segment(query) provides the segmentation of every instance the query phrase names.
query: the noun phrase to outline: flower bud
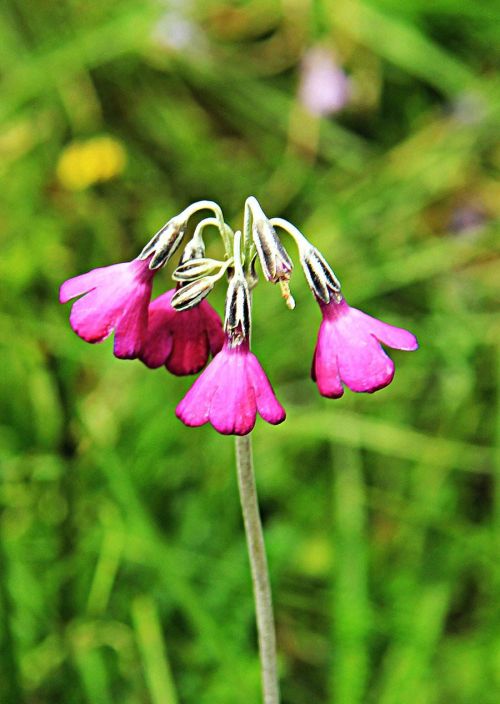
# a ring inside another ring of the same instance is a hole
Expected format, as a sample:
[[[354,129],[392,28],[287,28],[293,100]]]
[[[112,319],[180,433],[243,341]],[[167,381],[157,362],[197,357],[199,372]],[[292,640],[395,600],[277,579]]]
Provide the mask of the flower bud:
[[[203,241],[200,237],[196,237],[191,239],[187,244],[183,251],[180,261],[181,265],[191,260],[196,259],[200,259],[204,258],[205,254],[205,246]]]
[[[248,286],[246,281],[242,276],[235,275],[231,280],[228,287],[226,299],[225,324],[225,329],[233,344],[240,344],[244,339],[249,337],[250,331],[250,296]]]
[[[319,251],[313,245],[300,247],[300,259],[306,278],[311,289],[315,296],[327,305],[333,297],[334,301],[339,297],[341,288],[338,280],[328,264]]]
[[[159,230],[144,248],[138,257],[139,260],[143,260],[153,255],[149,265],[150,270],[156,269],[166,264],[171,256],[178,248],[185,233],[187,222],[178,218],[172,218]]]
[[[245,209],[245,219],[247,214],[251,214],[251,220],[252,238],[256,248],[264,275],[267,280],[273,283],[277,283],[278,281],[289,280],[293,265],[291,260],[277,235],[271,223],[263,211],[259,203],[255,197],[251,196],[246,200]]]
[[[272,226],[262,213],[262,217],[253,220],[252,232],[253,240],[257,250],[265,278],[271,282],[276,283],[281,280],[289,280],[293,265],[291,260]]]
[[[200,258],[198,259],[191,259],[179,265],[172,275],[172,278],[177,281],[191,281],[214,273],[225,264],[221,261],[209,258]]]
[[[214,286],[214,282],[212,278],[208,277],[204,277],[191,282],[178,289],[172,298],[171,304],[174,309],[178,311],[188,310],[198,304],[210,293]]]

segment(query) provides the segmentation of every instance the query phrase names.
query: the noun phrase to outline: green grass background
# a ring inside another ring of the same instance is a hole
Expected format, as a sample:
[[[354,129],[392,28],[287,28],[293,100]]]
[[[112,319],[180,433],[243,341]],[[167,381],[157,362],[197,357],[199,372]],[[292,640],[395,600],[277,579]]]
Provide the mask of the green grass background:
[[[174,408],[192,381],[112,358],[111,341],[92,347],[75,336],[57,299],[59,283],[86,270],[132,258],[162,223],[196,198],[217,199],[234,228],[240,224],[244,199],[254,193],[270,216],[288,217],[322,249],[342,281],[347,299],[371,314],[416,332],[422,346],[418,353],[393,352],[398,373],[390,387],[373,395],[346,394],[341,400],[322,399],[308,376],[320,314],[297,268],[292,284],[297,310],[286,311],[277,290],[263,282],[255,292],[253,345],[289,415],[277,428],[258,422],[254,435],[257,478],[273,583],[284,704],[496,704],[500,699],[499,547],[500,543],[499,420],[499,212],[499,0],[282,0],[177,2],[196,35],[185,47],[173,48],[172,5],[135,0],[4,0],[0,17],[0,267],[1,287],[0,702],[7,704],[247,704],[260,701],[252,595],[233,464],[233,441],[208,428],[188,429],[175,419]],[[355,87],[351,103],[340,115],[319,121],[305,113],[296,100],[301,53],[320,40],[334,46]],[[99,135],[110,135],[127,151],[127,167],[111,180],[73,191],[57,177],[57,163],[67,145]],[[483,224],[457,232],[453,223],[463,207],[482,212]],[[210,299],[222,312],[223,290]],[[158,290],[169,287],[168,272],[163,272]]]

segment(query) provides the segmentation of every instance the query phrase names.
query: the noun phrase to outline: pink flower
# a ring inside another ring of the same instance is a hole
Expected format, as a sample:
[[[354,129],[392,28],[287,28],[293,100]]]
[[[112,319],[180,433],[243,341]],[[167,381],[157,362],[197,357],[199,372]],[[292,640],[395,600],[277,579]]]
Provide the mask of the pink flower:
[[[254,428],[257,411],[264,420],[272,424],[280,424],[285,418],[285,411],[276,398],[270,383],[257,358],[249,349],[248,341],[244,340],[241,344],[232,345],[227,338],[222,349],[200,376],[177,407],[176,414],[187,426],[201,426],[209,421],[219,433],[226,434],[245,435]]]
[[[78,296],[82,296],[72,306],[70,317],[71,327],[81,338],[91,343],[101,342],[109,336],[114,329],[115,334],[114,345],[114,353],[116,357],[127,359],[136,358],[140,352],[147,325],[147,312],[151,294],[152,282],[155,272],[148,269],[148,260],[136,260],[96,269],[65,281],[60,288],[60,302],[65,303]]]
[[[177,375],[185,375],[197,373],[206,365],[210,354],[215,356],[220,350],[225,340],[220,317],[207,301],[203,301],[191,309],[177,312],[170,304],[176,289],[172,289],[152,301],[149,306],[148,323],[139,357],[149,368],[156,368],[165,365],[170,372]]]
[[[383,350],[380,343],[396,349],[411,351],[418,349],[418,343],[414,335],[408,331],[382,322],[348,305],[342,298],[340,302],[331,300],[329,304],[320,303],[323,315],[312,365],[312,379],[317,382],[320,393],[327,397],[337,398],[343,395],[343,383],[354,392],[373,392],[386,386],[392,381],[394,374],[394,364]]]
[[[299,91],[299,99],[304,106],[312,115],[325,116],[337,112],[343,108],[349,99],[350,88],[348,79],[342,69],[336,62],[333,53],[324,47],[317,46],[308,50],[302,59],[301,76]]]

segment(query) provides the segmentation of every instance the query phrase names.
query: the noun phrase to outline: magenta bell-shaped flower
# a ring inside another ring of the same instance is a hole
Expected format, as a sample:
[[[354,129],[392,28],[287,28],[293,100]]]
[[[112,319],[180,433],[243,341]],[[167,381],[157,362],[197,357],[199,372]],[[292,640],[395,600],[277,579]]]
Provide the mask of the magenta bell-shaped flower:
[[[60,302],[65,303],[78,296],[82,296],[72,306],[70,317],[71,328],[84,340],[91,343],[103,342],[114,330],[114,353],[116,357],[126,359],[136,358],[141,350],[147,325],[148,306],[151,297],[152,283],[155,272],[148,269],[148,260],[136,260],[96,269],[65,281],[60,288]]]
[[[186,375],[198,373],[206,364],[210,355],[215,356],[220,350],[224,341],[224,334],[220,317],[210,304],[204,300],[194,307],[187,310],[177,311],[170,304],[177,289],[171,289],[153,300],[149,305],[148,314],[148,323],[139,357],[148,367],[155,368],[165,365],[170,372],[176,375]]]
[[[257,412],[268,422],[275,425],[281,423],[286,417],[285,410],[278,401],[271,385],[257,358],[250,350],[247,339],[233,347],[227,338],[224,346],[200,376],[177,407],[176,416],[188,426],[200,426],[208,422],[221,434],[247,435],[255,425]]]
[[[331,398],[338,398],[344,394],[343,383],[354,392],[373,392],[386,386],[392,381],[394,374],[394,364],[381,347],[381,343],[395,349],[410,351],[416,350],[419,346],[416,337],[407,330],[390,325],[349,306],[343,298],[338,303],[333,297],[328,304],[318,301],[324,317],[320,327],[312,367],[312,377],[322,395]]]

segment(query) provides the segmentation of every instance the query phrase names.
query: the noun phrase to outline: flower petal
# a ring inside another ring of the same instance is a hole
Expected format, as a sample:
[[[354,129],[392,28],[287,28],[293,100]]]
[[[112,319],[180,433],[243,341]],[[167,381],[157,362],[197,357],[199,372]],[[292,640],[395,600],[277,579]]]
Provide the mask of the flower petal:
[[[132,304],[128,307],[117,322],[115,327],[114,348],[114,353],[117,358],[126,359],[135,359],[140,354],[147,325],[147,300],[142,297],[134,300]]]
[[[356,333],[349,334],[346,330],[336,330],[335,336],[338,350],[337,354],[339,375],[341,379],[353,392],[373,392],[386,386],[392,381],[394,374],[394,364],[381,347],[377,339],[365,330],[360,330]]]
[[[324,321],[321,325],[318,335],[317,345],[314,354],[311,375],[314,381],[316,381],[321,395],[330,398],[340,398],[344,392],[339,373],[337,355],[337,345],[335,339],[334,331],[330,322]]]
[[[173,342],[172,331],[170,325],[171,320],[175,313],[174,309],[171,307],[170,302],[175,289],[173,289],[157,297],[149,304],[148,311],[148,318],[146,331],[144,335],[142,347],[139,355],[139,359],[150,368],[158,368],[164,365],[172,350]]]
[[[199,372],[206,365],[209,355],[209,344],[203,320],[198,305],[195,308],[179,312],[174,311],[174,315],[170,322],[173,341],[172,350],[166,362],[167,370],[176,375],[187,375]]]
[[[214,356],[221,350],[225,339],[221,318],[212,306],[206,301],[202,301],[199,306],[201,314],[203,315],[205,327],[207,332],[209,345],[211,354]]]
[[[73,304],[70,315],[70,324],[73,330],[83,339],[88,342],[93,343],[101,342],[111,334],[119,308],[106,305],[106,300],[99,289],[95,289],[78,300]]]
[[[229,350],[223,353],[227,360],[219,385],[212,398],[209,416],[210,421],[216,430],[223,434],[245,435],[251,431],[255,425],[257,409],[254,390],[248,378],[246,368],[247,354],[236,350]],[[215,360],[221,359],[221,355],[216,355]]]
[[[267,377],[256,356],[249,352],[247,363],[248,370],[255,393],[255,397],[258,411],[262,418],[268,422],[275,425],[284,421],[286,416],[285,410],[278,401],[276,397],[273,389]]]
[[[188,426],[196,427],[208,422],[209,418],[210,406],[212,398],[218,387],[218,375],[220,371],[221,361],[217,356],[198,378],[178,405],[177,404],[176,413],[177,417]]]
[[[418,349],[418,342],[416,337],[412,333],[405,329],[390,325],[364,313],[355,308],[351,308],[352,313],[363,321],[363,323],[378,340],[391,348],[408,351],[413,351]]]
[[[110,267],[105,267],[97,268],[78,276],[68,279],[60,286],[59,299],[61,303],[65,303],[78,296],[86,293],[94,289],[104,281],[109,274],[109,270],[123,265],[118,264]]]

